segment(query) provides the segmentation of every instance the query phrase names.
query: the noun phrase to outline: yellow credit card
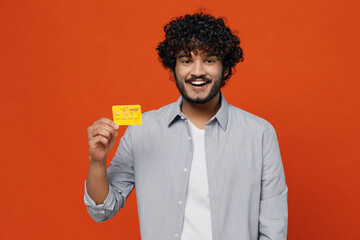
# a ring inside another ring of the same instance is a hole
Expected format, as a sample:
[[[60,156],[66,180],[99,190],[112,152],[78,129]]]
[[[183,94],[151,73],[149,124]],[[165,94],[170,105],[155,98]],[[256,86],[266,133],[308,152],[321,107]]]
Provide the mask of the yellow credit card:
[[[116,124],[121,125],[142,125],[141,109],[140,105],[115,105],[113,106],[112,107],[113,115],[113,119]]]

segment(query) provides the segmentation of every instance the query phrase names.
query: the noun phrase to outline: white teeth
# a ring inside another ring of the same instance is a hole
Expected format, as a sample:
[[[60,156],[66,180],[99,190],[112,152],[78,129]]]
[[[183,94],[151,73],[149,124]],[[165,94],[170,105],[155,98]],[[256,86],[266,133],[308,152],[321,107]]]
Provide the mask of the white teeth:
[[[195,82],[191,82],[191,84],[196,85],[200,85],[205,84],[205,81],[193,81]]]

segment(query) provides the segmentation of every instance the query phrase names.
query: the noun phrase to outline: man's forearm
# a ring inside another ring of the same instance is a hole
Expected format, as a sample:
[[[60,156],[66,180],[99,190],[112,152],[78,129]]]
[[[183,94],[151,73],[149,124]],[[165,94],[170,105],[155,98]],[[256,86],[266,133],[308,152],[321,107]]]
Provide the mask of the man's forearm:
[[[86,188],[88,194],[91,198],[97,205],[103,203],[107,196],[109,191],[109,185],[107,176],[106,165],[106,158],[102,161],[92,161],[90,157],[89,164],[89,168],[86,185],[87,190]]]

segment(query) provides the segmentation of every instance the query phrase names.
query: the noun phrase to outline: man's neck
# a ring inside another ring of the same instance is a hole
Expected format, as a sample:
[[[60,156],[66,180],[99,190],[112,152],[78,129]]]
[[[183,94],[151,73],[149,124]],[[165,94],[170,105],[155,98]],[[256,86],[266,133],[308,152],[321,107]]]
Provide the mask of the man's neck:
[[[220,93],[218,93],[212,100],[204,104],[196,104],[190,103],[183,99],[181,107],[182,112],[183,112],[194,125],[200,129],[204,129],[207,122],[217,113],[221,106],[220,99]]]

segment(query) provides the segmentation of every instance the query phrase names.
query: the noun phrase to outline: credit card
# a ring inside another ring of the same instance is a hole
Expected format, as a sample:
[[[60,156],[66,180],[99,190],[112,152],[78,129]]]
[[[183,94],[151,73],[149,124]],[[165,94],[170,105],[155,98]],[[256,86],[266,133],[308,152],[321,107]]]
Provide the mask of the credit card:
[[[140,105],[114,105],[113,107],[112,105],[113,116],[113,120],[116,124],[121,125],[142,125],[141,109]]]

